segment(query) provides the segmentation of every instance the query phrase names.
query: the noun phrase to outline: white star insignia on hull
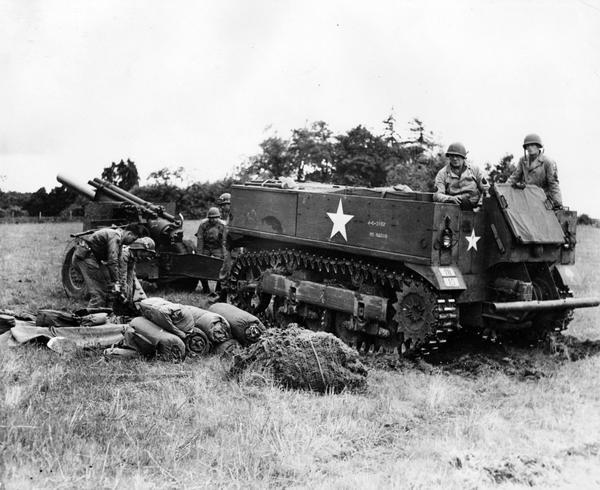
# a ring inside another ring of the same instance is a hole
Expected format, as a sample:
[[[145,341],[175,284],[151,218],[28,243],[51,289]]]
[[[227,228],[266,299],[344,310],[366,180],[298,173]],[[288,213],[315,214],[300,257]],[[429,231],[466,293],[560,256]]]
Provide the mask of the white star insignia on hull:
[[[478,251],[477,244],[481,237],[475,235],[475,231],[474,228],[473,228],[470,236],[465,237],[468,243],[468,246],[467,251],[471,250],[472,248],[476,251]]]
[[[344,214],[341,197],[338,204],[337,213],[326,213],[333,223],[332,230],[331,229],[330,239],[332,238],[339,232],[347,242],[346,225],[355,215],[350,215]]]

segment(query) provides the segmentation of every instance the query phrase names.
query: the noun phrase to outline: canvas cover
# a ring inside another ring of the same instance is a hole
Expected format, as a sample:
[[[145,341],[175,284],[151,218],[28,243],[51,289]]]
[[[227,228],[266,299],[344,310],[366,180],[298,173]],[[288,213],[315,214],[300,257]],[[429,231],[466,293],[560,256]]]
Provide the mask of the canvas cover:
[[[496,184],[495,189],[502,209],[511,230],[517,240],[523,244],[563,244],[565,239],[563,231],[554,212],[545,205],[546,197],[545,192],[537,186],[528,185],[523,189],[516,189],[507,184]]]

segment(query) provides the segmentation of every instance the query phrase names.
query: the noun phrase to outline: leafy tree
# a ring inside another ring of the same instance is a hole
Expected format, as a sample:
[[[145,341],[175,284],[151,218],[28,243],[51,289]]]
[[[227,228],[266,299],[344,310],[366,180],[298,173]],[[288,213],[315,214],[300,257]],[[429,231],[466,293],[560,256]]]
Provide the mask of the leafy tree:
[[[588,215],[584,213],[577,217],[577,224],[584,225],[594,225],[594,220]]]
[[[337,143],[334,150],[334,157],[335,167],[333,176],[334,182],[345,185],[374,186],[381,186],[385,184],[387,174],[386,161],[389,152],[385,142],[381,137],[373,135],[370,131],[360,124],[343,135],[336,136]]]
[[[138,171],[135,163],[128,158],[126,163],[122,160],[117,164],[113,161],[110,166],[104,168],[102,173],[101,178],[123,189],[128,191],[138,185],[140,180]]]
[[[36,216],[41,212],[45,211],[48,199],[48,194],[44,186],[32,194],[29,198],[24,205],[24,209],[27,211],[30,216]]]
[[[490,163],[486,163],[485,170],[489,175],[490,183],[505,183],[510,175],[514,172],[516,166],[512,163],[513,159],[513,154],[506,154],[498,163],[492,166]]]
[[[326,182],[330,181],[333,170],[333,164],[332,160],[333,154],[332,132],[324,121],[318,121],[311,124],[309,128],[293,129],[291,142],[288,149],[289,158],[295,170],[299,180],[307,179],[313,181]]]

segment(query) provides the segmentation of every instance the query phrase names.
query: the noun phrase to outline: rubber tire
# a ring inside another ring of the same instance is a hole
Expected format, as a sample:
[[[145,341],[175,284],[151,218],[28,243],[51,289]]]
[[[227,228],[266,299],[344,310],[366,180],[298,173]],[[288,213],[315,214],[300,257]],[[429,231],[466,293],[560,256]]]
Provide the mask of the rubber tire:
[[[87,299],[89,295],[84,279],[79,270],[72,265],[72,259],[76,245],[72,244],[67,247],[64,255],[61,270],[61,278],[63,287],[68,297],[74,299]]]

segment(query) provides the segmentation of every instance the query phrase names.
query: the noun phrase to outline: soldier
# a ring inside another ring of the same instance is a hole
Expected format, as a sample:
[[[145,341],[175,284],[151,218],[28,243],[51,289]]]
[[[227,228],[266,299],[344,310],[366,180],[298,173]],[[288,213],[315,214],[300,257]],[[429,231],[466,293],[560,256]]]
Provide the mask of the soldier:
[[[539,135],[535,134],[530,134],[525,137],[523,144],[525,156],[518,162],[517,167],[506,182],[517,188],[524,188],[525,185],[536,185],[543,189],[555,209],[562,209],[562,200],[557,173],[557,167],[555,162],[544,154],[542,141]]]
[[[206,219],[201,220],[196,236],[197,238],[197,249],[199,253],[224,259],[226,252],[226,226],[225,222],[221,220],[221,213],[217,207],[211,207],[208,211]],[[211,293],[207,279],[201,279],[202,289],[202,293],[206,294]]]
[[[217,203],[219,207],[221,215],[221,219],[228,225],[232,218],[231,213],[231,193],[223,193],[218,197]]]
[[[221,289],[221,284],[228,278],[232,264],[232,254],[231,256],[232,246],[231,241],[228,234],[227,236],[225,254],[222,267],[219,273],[219,278],[220,280],[216,290],[220,292],[220,300],[225,301],[226,292]],[[221,214],[221,218],[228,226],[233,218],[231,211],[231,193],[222,193],[218,199],[218,203]]]
[[[141,230],[136,227],[130,227],[126,229],[118,228],[102,228],[89,235],[81,236],[73,256],[72,265],[80,270],[85,282],[90,296],[88,308],[104,307],[109,305],[112,299],[121,293],[120,272],[122,246],[132,244],[141,234]]]
[[[466,150],[463,144],[457,142],[450,144],[445,154],[448,159],[449,163],[438,172],[435,178],[435,185],[436,191],[433,197],[435,202],[446,202],[460,205],[464,209],[472,209],[477,207],[483,194],[489,189],[489,185],[478,168],[466,162]]]
[[[120,311],[115,311],[116,314],[136,315],[139,311],[139,302],[147,297],[136,275],[135,268],[136,262],[152,258],[156,255],[155,246],[155,242],[149,237],[143,237],[136,240],[128,246],[126,245],[122,247],[120,270],[121,293],[113,309],[117,310],[117,304]]]

